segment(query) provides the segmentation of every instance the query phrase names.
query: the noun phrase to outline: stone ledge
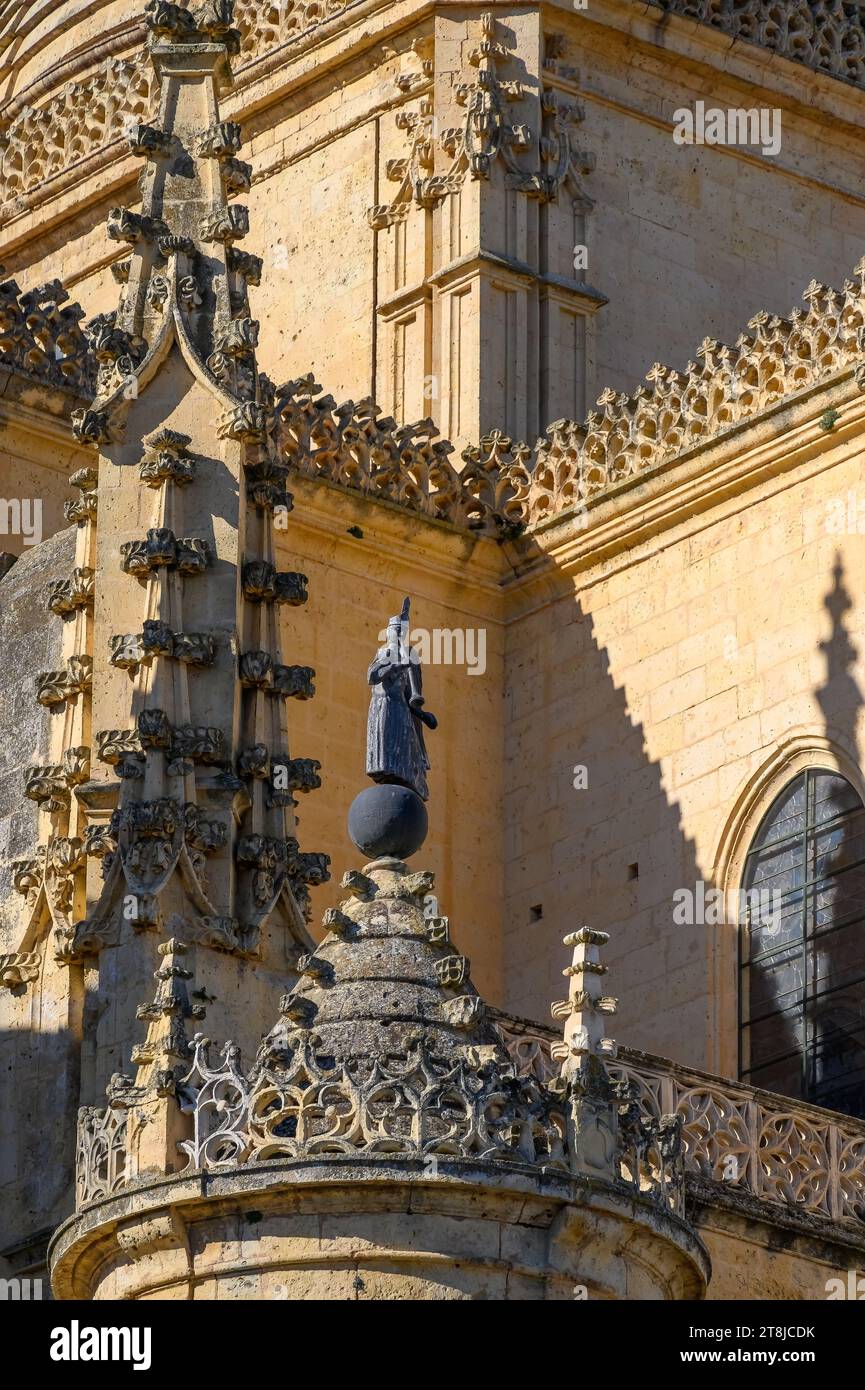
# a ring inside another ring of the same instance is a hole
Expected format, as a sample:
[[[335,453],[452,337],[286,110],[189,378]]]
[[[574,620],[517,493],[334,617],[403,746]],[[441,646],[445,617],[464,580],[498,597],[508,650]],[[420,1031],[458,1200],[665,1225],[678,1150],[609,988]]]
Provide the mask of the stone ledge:
[[[113,1266],[122,1261],[124,1289],[133,1288],[138,1275],[141,1294],[186,1298],[197,1283],[294,1266],[326,1270],[330,1267],[407,1264],[435,1291],[411,1296],[441,1297],[442,1269],[459,1268],[461,1281],[501,1290],[511,1277],[534,1289],[533,1297],[569,1298],[574,1283],[587,1283],[597,1297],[642,1296],[598,1283],[624,1260],[647,1297],[701,1298],[710,1274],[709,1258],[701,1242],[682,1219],[614,1184],[439,1157],[437,1176],[431,1177],[423,1160],[329,1156],[300,1163],[276,1161],[232,1170],[185,1173],[128,1188],[122,1195],[97,1201],[65,1222],[53,1236],[49,1253],[56,1298],[108,1297]],[[469,1220],[478,1232],[473,1255],[454,1253],[460,1227]],[[365,1216],[386,1224],[384,1237],[363,1235]],[[515,1225],[526,1233],[508,1254],[502,1242]],[[449,1296],[508,1297],[500,1291]],[[230,1252],[242,1239],[242,1259]],[[129,1267],[130,1256],[141,1264],[134,1274]]]

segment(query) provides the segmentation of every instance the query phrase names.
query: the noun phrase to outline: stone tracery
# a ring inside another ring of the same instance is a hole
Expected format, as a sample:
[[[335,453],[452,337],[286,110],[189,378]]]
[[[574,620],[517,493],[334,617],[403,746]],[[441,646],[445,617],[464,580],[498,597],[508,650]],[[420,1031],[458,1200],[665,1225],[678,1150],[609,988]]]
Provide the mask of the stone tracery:
[[[865,1222],[865,1124],[851,1119],[842,1121],[813,1106],[760,1092],[745,1084],[709,1077],[672,1063],[621,1049],[608,1066],[613,1078],[628,1085],[641,1113],[659,1122],[664,1113],[681,1118],[685,1171],[696,1180],[722,1184],[756,1198],[844,1222]],[[555,1075],[554,1035],[501,1016],[496,1020],[518,1072],[545,1080]]]

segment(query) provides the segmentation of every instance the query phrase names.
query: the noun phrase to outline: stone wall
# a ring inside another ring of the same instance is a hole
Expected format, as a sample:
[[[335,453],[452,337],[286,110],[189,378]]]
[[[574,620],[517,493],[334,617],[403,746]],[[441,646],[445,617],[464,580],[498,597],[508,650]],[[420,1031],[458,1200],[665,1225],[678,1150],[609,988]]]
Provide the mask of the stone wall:
[[[0,951],[14,949],[12,941],[20,900],[11,885],[10,862],[34,852],[37,836],[37,809],[23,794],[25,767],[46,759],[50,713],[35,701],[36,675],[57,666],[62,634],[55,616],[49,613],[44,603],[52,581],[65,577],[74,557],[75,527],[64,529],[43,544],[25,552],[0,582],[0,649],[4,674],[0,689],[0,922],[4,931]]]
[[[49,1232],[73,1206],[75,1112],[78,1104],[78,1040],[71,1034],[64,999],[66,988],[48,951],[37,980],[24,987],[2,990],[3,1022],[0,1031],[0,1205],[0,1272],[13,1275],[41,1265]],[[17,951],[24,914],[23,899],[12,887],[11,861],[33,854],[37,835],[37,806],[23,796],[24,766],[44,759],[49,745],[49,712],[35,701],[36,675],[56,666],[61,644],[60,622],[44,606],[49,583],[65,576],[71,566],[76,538],[71,527],[23,555],[0,582],[0,647],[3,675],[0,691],[0,955]]]
[[[775,794],[806,764],[837,768],[863,793],[863,620],[857,596],[862,591],[861,397],[853,387],[846,404],[838,390],[808,400],[755,442],[751,437],[706,450],[681,470],[609,501],[584,532],[573,515],[535,540],[557,558],[557,598],[545,600],[552,581],[540,562],[536,577],[512,588],[515,616],[507,629],[505,679],[508,696],[506,801],[511,821],[506,849],[505,973],[507,1009],[536,1018],[545,1010],[560,969],[556,945],[564,930],[581,921],[612,933],[608,955],[621,1005],[616,1034],[630,1044],[727,1076],[737,1075],[736,926],[676,925],[673,893],[703,883],[735,891],[747,846]],[[826,430],[829,400],[837,400],[845,426],[837,437]],[[585,766],[588,787],[574,787],[576,766]]]

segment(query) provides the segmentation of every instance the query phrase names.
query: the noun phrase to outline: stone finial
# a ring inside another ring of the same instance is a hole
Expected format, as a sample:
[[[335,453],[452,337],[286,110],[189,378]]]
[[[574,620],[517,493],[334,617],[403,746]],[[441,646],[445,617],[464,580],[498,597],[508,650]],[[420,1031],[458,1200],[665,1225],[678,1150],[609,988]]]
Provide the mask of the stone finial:
[[[146,1039],[132,1050],[132,1061],[137,1067],[135,1087],[142,1094],[168,1095],[174,1093],[178,1076],[188,1065],[191,1050],[186,1031],[186,1023],[188,1019],[200,1020],[205,1014],[204,1006],[190,1004],[187,982],[192,979],[192,972],[181,963],[189,948],[185,944],[173,938],[158,945],[160,963],[154,975],[158,987],[152,1001],[137,1008],[137,1018],[148,1023]]]
[[[103,1125],[111,1112],[127,1112],[123,1132],[126,1181],[173,1172],[182,1165],[181,1143],[188,1137],[190,1127],[180,1083],[189,1066],[192,1050],[186,1029],[187,1020],[203,1018],[204,1006],[191,1004],[187,989],[193,973],[181,963],[189,947],[173,938],[159,944],[160,963],[153,975],[158,985],[152,1001],[137,1008],[137,1019],[147,1022],[146,1038],[132,1049],[131,1059],[136,1068],[135,1076],[115,1072],[107,1087],[108,1109],[100,1121]]]
[[[190,365],[220,389],[222,413],[257,402],[258,378],[255,356],[258,326],[249,313],[248,276],[241,273],[231,245],[249,230],[249,210],[231,200],[250,189],[252,168],[236,157],[241,144],[239,126],[219,120],[219,96],[231,83],[229,58],[238,51],[238,31],[233,28],[233,0],[209,0],[192,8],[151,0],[144,8],[151,60],[160,88],[161,126],[132,121],[125,133],[131,149],[142,160],[140,213],[117,206],[108,217],[108,237],[132,248],[117,278],[122,290],[117,310],[94,318],[86,331],[98,368],[96,392],[100,407],[80,423],[81,437],[98,445],[108,437],[108,421],[138,395],[140,371],[170,333]],[[192,466],[171,445],[158,440],[154,456],[146,458],[142,477],[154,487],[167,475],[182,483],[192,481]]]
[[[555,1059],[562,1062],[563,1074],[569,1076],[579,1069],[583,1058],[589,1056],[615,1057],[616,1043],[605,1036],[604,1018],[616,1014],[617,1000],[603,994],[602,981],[608,967],[600,961],[600,950],[609,940],[609,934],[584,927],[564,937],[564,944],[573,947],[572,963],[562,972],[569,981],[568,999],[553,1003],[551,1010],[554,1019],[564,1019],[564,1041],[553,1045],[552,1052]]]
[[[553,1018],[564,1019],[564,1039],[551,1047],[553,1059],[561,1063],[561,1073],[554,1088],[567,1105],[567,1148],[570,1167],[575,1174],[616,1180],[619,1176],[618,1096],[603,1059],[615,1056],[615,1044],[605,1036],[604,1016],[616,1012],[616,1000],[603,994],[601,981],[608,968],[600,961],[600,949],[609,939],[608,934],[584,926],[564,938],[565,944],[573,947],[573,962],[562,972],[569,981],[569,997],[552,1005]]]

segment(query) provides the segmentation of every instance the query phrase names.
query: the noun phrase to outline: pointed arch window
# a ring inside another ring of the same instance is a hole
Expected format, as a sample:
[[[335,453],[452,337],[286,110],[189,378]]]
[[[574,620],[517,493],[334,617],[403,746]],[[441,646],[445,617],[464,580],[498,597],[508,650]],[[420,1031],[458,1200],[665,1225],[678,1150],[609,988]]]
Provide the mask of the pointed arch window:
[[[843,1112],[865,1118],[865,808],[851,783],[835,772],[814,767],[800,774],[779,794],[764,818],[744,863],[740,944],[740,1076],[750,1084]]]

